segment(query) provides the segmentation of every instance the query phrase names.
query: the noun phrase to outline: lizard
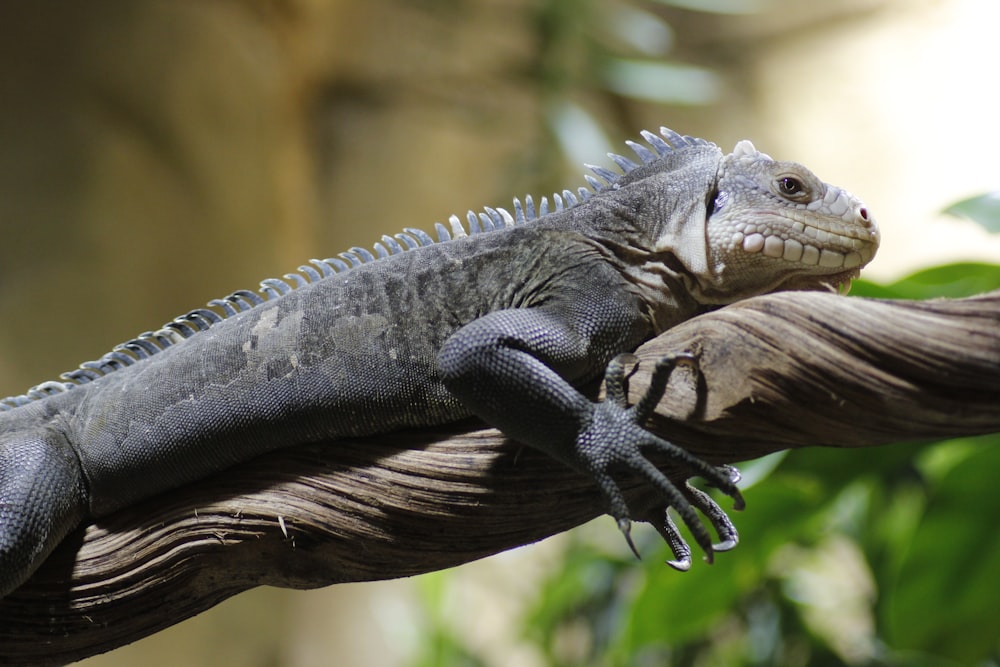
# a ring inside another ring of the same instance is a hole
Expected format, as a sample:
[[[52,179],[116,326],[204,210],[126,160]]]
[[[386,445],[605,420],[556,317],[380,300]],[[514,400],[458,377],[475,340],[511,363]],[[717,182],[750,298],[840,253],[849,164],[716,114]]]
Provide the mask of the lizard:
[[[632,549],[631,515],[620,486],[623,475],[638,478],[658,500],[649,520],[667,540],[682,571],[690,565],[690,550],[665,510],[673,507],[711,563],[712,553],[734,547],[738,534],[722,508],[688,482],[698,475],[743,506],[734,469],[710,464],[646,430],[643,423],[663,391],[664,377],[684,356],[664,360],[655,387],[633,407],[626,404],[621,356],[690,316],[748,297],[779,290],[844,288],[872,258],[880,241],[877,225],[863,203],[844,189],[825,183],[799,163],[775,160],[744,139],[727,155],[713,142],[664,129],[627,143],[637,158],[609,154],[619,169],[588,165],[587,185],[535,200],[514,198],[511,211],[490,207],[434,225],[437,240],[415,227],[325,260],[314,260],[282,278],[264,280],[259,291],[240,290],[119,345],[99,359],[0,402],[0,598],[17,589],[69,532],[82,523],[282,447],[451,422],[476,416],[522,445],[534,447],[590,477]],[[652,452],[685,471],[677,484],[649,461]],[[597,401],[587,391],[604,373],[609,400]],[[722,541],[714,545],[696,510],[707,518]]]

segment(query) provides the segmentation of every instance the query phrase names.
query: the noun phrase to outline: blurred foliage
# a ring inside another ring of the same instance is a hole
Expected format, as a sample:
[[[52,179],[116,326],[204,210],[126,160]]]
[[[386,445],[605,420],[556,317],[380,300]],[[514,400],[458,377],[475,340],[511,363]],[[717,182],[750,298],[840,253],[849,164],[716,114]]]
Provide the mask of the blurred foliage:
[[[916,272],[890,284],[883,285],[864,280],[855,281],[851,289],[851,295],[881,298],[904,299],[923,299],[939,297],[956,298],[1000,289],[1000,269],[990,264],[964,262],[929,268]]]
[[[965,199],[948,206],[943,212],[949,215],[974,221],[984,227],[989,231],[995,233],[1000,232],[1000,192],[990,192]]]
[[[421,641],[417,655],[411,663],[411,667],[489,667],[488,663],[479,657],[476,653],[447,622],[448,615],[445,610],[448,606],[447,597],[449,592],[450,580],[447,571],[419,577],[418,581],[427,613],[420,637]]]
[[[551,99],[558,99],[570,90],[601,90],[631,98],[674,104],[705,104],[716,100],[719,83],[714,72],[670,59],[669,54],[674,41],[673,29],[647,3],[618,0],[550,0],[540,4],[535,20],[540,47],[537,71],[545,94]],[[726,5],[749,6],[748,0],[729,0]]]
[[[621,112],[629,105],[617,104],[622,100],[686,106],[703,106],[718,101],[722,84],[716,73],[708,69],[679,61],[670,55],[675,39],[673,28],[655,11],[658,5],[673,5],[707,11],[734,13],[751,12],[758,0],[716,0],[701,2],[674,0],[643,2],[623,0],[550,0],[540,3],[535,19],[535,29],[540,47],[534,69],[544,103],[547,124],[561,154],[573,168],[611,150],[612,146],[591,106],[582,102],[581,95],[596,93],[606,101],[605,115]]]
[[[537,663],[553,667],[738,666],[771,665],[797,667],[845,665],[929,667],[1000,665],[1000,537],[992,526],[1000,506],[992,481],[1000,467],[1000,435],[932,443],[910,443],[860,451],[813,449],[779,453],[743,466],[747,512],[733,517],[744,539],[734,552],[719,555],[711,567],[699,562],[686,574],[663,565],[671,556],[652,529],[636,536],[644,561],[632,558],[609,520],[569,533],[561,562],[541,581],[533,604],[515,624],[520,626],[519,651],[531,646]],[[672,38],[670,27],[648,10],[650,3],[552,0],[538,16],[543,41],[543,68],[553,133],[568,158],[578,163],[606,148],[599,122],[565,93],[575,87],[605,90],[614,95],[687,104],[705,104],[713,99],[714,75],[666,60]],[[888,285],[856,280],[852,295],[899,299],[957,298],[1000,288],[1000,267],[978,263],[960,263],[923,270]],[[451,580],[448,572],[424,578],[429,619],[423,654],[414,665],[480,666],[494,664],[472,648],[460,628],[449,627],[438,609]],[[995,192],[956,203],[944,212],[972,220],[993,232],[1000,230],[1000,199]],[[750,11],[754,2],[677,0],[662,3],[724,13]]]

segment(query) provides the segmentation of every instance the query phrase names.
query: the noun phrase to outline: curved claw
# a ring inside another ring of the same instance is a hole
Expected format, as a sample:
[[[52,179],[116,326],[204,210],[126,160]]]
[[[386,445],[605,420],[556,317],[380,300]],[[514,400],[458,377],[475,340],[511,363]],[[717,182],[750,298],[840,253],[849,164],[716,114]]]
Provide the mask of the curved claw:
[[[720,538],[720,542],[712,544],[712,550],[718,552],[727,551],[736,547],[739,541],[738,532],[726,513],[709,495],[688,484],[688,493],[691,503],[706,516]]]
[[[716,552],[725,552],[734,549],[738,544],[738,540],[734,539],[735,540],[727,540],[717,543],[713,545],[713,550]]]
[[[638,560],[641,560],[641,556],[634,543],[631,536],[631,521],[625,518],[617,518],[617,524],[632,552]]]
[[[692,562],[690,556],[681,559],[669,560],[665,561],[665,564],[680,572],[686,572],[690,570]]]
[[[650,521],[668,545],[674,556],[674,560],[665,561],[667,565],[681,572],[687,572],[692,566],[692,551],[687,543],[668,514],[664,511],[661,521]]]

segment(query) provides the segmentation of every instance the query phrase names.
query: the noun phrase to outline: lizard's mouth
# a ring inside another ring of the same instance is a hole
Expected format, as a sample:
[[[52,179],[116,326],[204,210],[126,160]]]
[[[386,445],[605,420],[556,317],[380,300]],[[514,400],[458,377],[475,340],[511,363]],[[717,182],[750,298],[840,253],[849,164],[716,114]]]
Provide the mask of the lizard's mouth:
[[[825,275],[803,274],[796,274],[791,276],[777,287],[775,291],[808,291],[821,290],[844,294],[849,292],[852,281],[860,275],[860,267]]]
[[[808,290],[823,289],[843,292],[859,274],[861,268],[872,261],[881,239],[877,226],[864,207],[859,204],[840,219],[834,218],[818,222],[807,210],[754,211],[744,220],[735,220],[731,227],[727,264],[731,270],[752,273],[755,267],[758,272],[770,272],[775,280],[771,289],[786,290]]]
[[[804,227],[802,233],[807,234],[812,231],[815,245],[807,240],[800,240],[793,238],[784,238],[777,234],[767,234],[757,231],[757,226],[752,224],[743,225],[739,224],[733,240],[747,255],[759,253],[764,256],[810,267],[858,269],[872,260],[877,246],[877,241],[860,239],[848,236],[843,236],[813,227]]]
[[[860,206],[840,223],[833,222],[820,227],[810,217],[795,210],[785,211],[777,215],[771,211],[760,211],[752,218],[753,222],[735,222],[732,242],[734,246],[751,255],[759,253],[763,256],[809,267],[835,269],[859,269],[871,261],[879,245],[880,237],[877,226],[865,207]]]

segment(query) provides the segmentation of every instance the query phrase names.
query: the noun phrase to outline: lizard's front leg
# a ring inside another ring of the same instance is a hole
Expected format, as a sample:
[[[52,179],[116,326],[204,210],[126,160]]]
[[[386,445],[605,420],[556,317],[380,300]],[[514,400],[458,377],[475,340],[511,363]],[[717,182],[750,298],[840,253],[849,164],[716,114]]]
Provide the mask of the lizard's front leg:
[[[595,479],[609,511],[629,541],[630,512],[616,477],[625,473],[639,477],[650,485],[664,506],[675,508],[711,561],[714,550],[711,537],[694,510],[707,511],[727,547],[736,531],[727,531],[717,516],[725,514],[714,503],[677,486],[648,460],[647,454],[656,452],[732,496],[740,508],[743,502],[729,468],[718,468],[645,430],[644,425],[659,397],[652,393],[635,407],[628,407],[622,398],[593,403],[573,385],[591,378],[595,358],[602,366],[611,355],[607,348],[626,345],[607,332],[615,330],[614,323],[630,316],[624,307],[616,315],[607,301],[602,304],[608,319],[603,329],[594,330],[592,314],[579,319],[572,313],[553,308],[510,309],[491,313],[459,329],[441,348],[439,364],[445,386],[473,412],[514,439],[538,449]],[[663,528],[671,546],[683,545],[683,540],[670,538],[670,528]],[[684,561],[684,554],[677,553],[678,561]]]

